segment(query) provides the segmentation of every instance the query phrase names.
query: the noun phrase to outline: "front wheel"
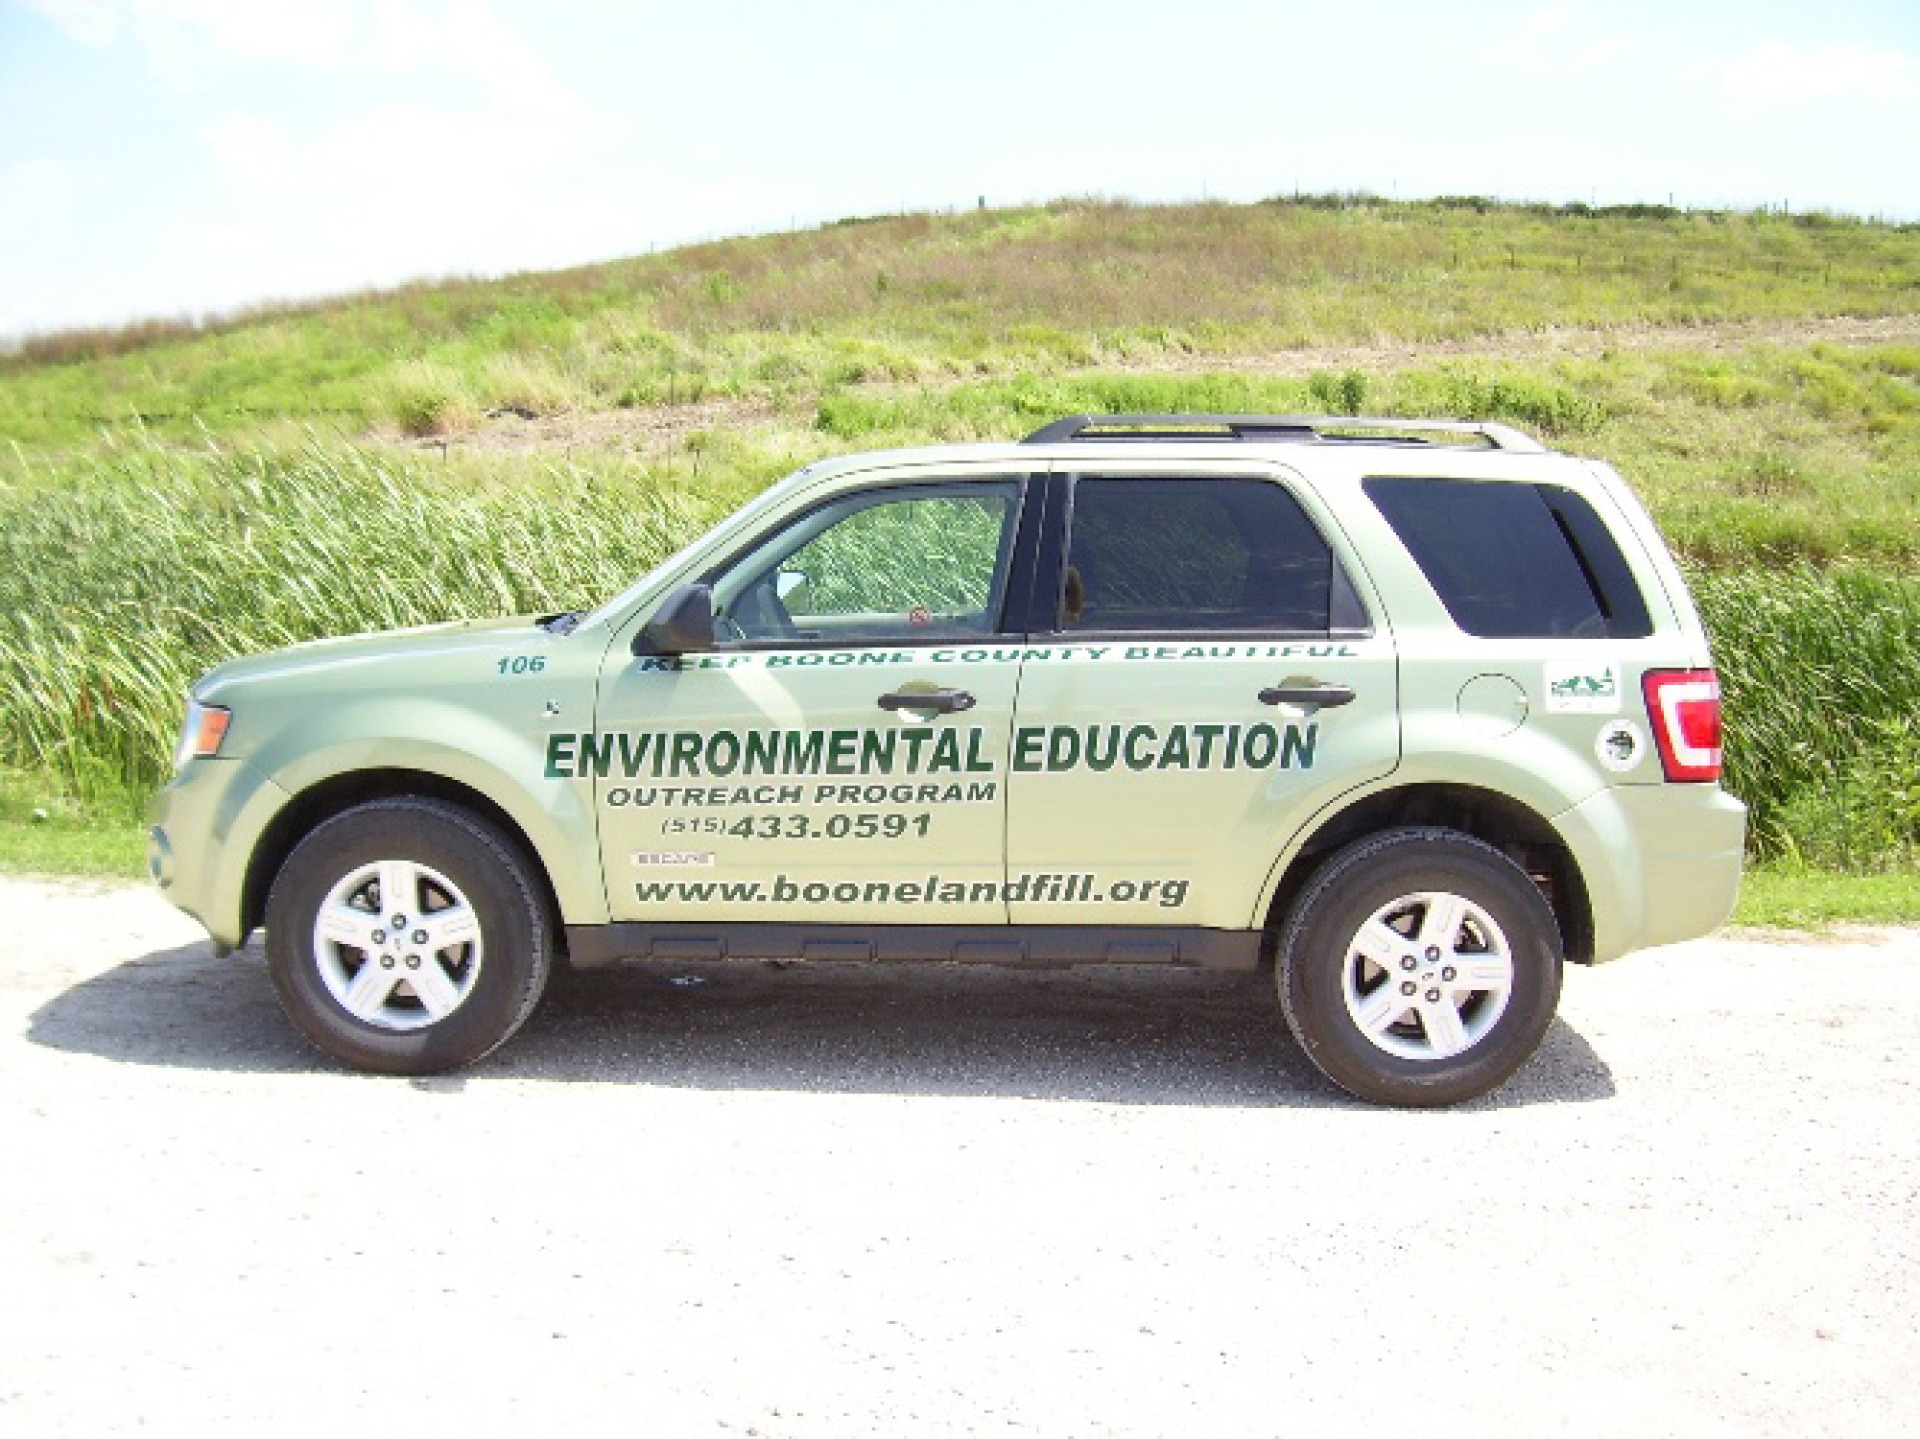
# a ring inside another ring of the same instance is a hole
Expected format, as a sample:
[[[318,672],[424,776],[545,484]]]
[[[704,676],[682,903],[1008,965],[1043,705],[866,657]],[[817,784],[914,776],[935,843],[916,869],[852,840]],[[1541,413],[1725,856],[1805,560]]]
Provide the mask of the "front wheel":
[[[1367,838],[1333,855],[1312,878],[1295,903],[1281,940],[1277,977],[1284,1014],[1307,1056],[1329,1079],[1360,1098],[1394,1106],[1440,1106],[1480,1096],[1510,1078],[1537,1050],[1554,1015],[1561,987],[1563,950],[1553,914],[1528,875],[1502,853],[1470,836],[1443,829],[1407,828]]]
[[[397,1075],[437,1073],[479,1060],[509,1038],[529,1016],[542,994],[551,965],[549,925],[539,891],[517,849],[495,829],[459,807],[432,800],[407,798],[372,802],[344,812],[317,827],[288,857],[273,884],[267,907],[267,956],[281,1005],[301,1033],[328,1055],[353,1067]]]

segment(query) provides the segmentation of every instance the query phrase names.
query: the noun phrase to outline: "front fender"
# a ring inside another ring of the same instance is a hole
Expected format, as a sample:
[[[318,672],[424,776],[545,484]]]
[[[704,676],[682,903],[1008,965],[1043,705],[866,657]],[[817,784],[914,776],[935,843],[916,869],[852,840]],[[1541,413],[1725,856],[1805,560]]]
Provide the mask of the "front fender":
[[[420,697],[398,696],[324,711],[309,722],[286,725],[256,751],[251,763],[293,800],[318,785],[352,774],[380,770],[405,770],[429,774],[477,792],[503,811],[525,836],[552,885],[565,924],[606,923],[608,910],[600,862],[597,816],[580,787],[544,777],[545,733],[468,708]]]

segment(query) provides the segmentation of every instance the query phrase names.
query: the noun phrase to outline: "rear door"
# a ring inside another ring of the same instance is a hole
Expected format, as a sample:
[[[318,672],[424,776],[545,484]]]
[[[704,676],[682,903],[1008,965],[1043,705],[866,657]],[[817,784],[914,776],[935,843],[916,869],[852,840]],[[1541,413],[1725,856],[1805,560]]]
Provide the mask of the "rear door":
[[[1286,841],[1334,796],[1393,771],[1399,758],[1397,675],[1393,640],[1326,508],[1297,477],[1269,466],[1201,474],[1162,464],[1111,466],[1050,476],[1049,527],[1012,736],[1008,785],[1008,894],[1014,923],[1253,927],[1261,889]]]

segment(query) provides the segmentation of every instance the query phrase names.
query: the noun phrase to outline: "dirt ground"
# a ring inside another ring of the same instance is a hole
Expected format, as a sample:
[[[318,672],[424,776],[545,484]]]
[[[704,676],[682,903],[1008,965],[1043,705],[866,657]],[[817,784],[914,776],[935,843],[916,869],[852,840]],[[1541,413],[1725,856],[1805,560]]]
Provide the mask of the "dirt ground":
[[[408,1083],[332,1071],[281,1020],[258,949],[216,961],[196,927],[141,888],[5,880],[0,1039],[0,1433],[614,1433],[655,1435],[1887,1435],[1913,1433],[1920,1407],[1920,1077],[1904,995],[1920,992],[1920,931],[1720,937],[1569,974],[1563,1010],[1539,1058],[1500,1094],[1457,1112],[1389,1113],[1346,1102],[1309,1071],[1257,979],[1190,973],[653,965],[570,978],[511,1046],[472,1073]]]

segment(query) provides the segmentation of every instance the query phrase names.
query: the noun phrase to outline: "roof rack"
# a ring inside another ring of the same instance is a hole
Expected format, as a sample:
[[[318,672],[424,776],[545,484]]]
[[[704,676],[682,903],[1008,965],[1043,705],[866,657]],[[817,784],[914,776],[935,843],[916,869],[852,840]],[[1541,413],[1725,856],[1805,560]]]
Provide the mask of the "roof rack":
[[[1426,444],[1420,433],[1455,433],[1480,437],[1493,449],[1523,453],[1544,453],[1546,448],[1535,438],[1508,425],[1492,422],[1342,415],[1295,416],[1206,414],[1069,415],[1027,435],[1023,444],[1041,444],[1102,440],[1135,441],[1274,441],[1304,443],[1402,445]],[[1354,431],[1393,431],[1397,434],[1345,433]]]

